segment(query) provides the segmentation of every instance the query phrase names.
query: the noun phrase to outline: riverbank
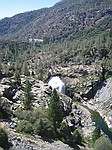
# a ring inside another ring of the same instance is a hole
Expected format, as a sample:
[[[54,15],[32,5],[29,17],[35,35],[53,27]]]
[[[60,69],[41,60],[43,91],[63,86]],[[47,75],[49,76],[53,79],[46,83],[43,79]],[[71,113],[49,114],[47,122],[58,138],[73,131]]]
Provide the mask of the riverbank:
[[[100,86],[98,91],[97,89],[97,92],[94,98],[89,100],[85,102],[83,102],[83,104],[92,110],[97,111],[100,115],[105,121],[110,129],[111,127],[112,129],[112,77],[110,78],[108,78],[104,83],[103,81],[101,88]]]
[[[109,127],[106,121],[105,122],[105,118],[103,118],[97,110],[90,109],[90,106],[89,108],[87,103],[84,103],[84,108],[85,106],[87,110],[88,108],[88,110],[91,114],[91,118],[94,123],[95,126],[100,126],[100,128],[102,132],[103,135],[104,133],[107,137],[108,135],[108,137],[112,142],[112,131]]]

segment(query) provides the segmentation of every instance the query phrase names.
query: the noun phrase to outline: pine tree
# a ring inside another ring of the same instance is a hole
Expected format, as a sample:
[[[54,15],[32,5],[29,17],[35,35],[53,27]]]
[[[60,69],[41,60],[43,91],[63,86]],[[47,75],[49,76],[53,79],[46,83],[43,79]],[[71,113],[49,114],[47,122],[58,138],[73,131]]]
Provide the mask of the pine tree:
[[[2,77],[2,67],[1,62],[2,64],[1,57],[0,60],[0,80]]]
[[[51,121],[54,128],[55,133],[57,131],[57,127],[59,127],[61,122],[62,122],[63,116],[62,110],[61,107],[61,103],[58,95],[56,90],[54,89],[51,96],[50,103],[48,109],[48,116],[50,121]]]
[[[30,80],[26,80],[26,83],[24,91],[24,98],[23,102],[24,106],[25,109],[30,110],[31,109],[32,97],[31,89],[31,85],[29,81]]]
[[[21,80],[19,71],[17,69],[15,72],[15,80],[18,85],[22,84],[21,83]]]
[[[28,68],[28,66],[26,60],[23,64],[22,73],[26,76],[28,76],[30,74]]]
[[[38,79],[42,81],[43,81],[43,70],[40,70],[39,72]]]

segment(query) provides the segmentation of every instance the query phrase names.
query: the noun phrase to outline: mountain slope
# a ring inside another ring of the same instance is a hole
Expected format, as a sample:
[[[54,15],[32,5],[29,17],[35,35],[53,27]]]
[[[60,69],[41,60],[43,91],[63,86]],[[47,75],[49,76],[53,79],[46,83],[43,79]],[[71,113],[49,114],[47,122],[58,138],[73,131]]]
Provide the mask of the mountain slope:
[[[99,31],[105,30],[110,28],[112,24],[111,25],[112,19],[112,1],[110,0],[104,1],[106,0],[63,0],[50,8],[46,8],[29,12],[24,13],[16,15],[10,18],[7,18],[0,20],[0,38],[23,40],[31,38],[39,38],[52,37],[65,38],[70,37],[74,37],[74,35],[79,35],[80,32],[85,31],[85,32],[94,31],[97,29]]]

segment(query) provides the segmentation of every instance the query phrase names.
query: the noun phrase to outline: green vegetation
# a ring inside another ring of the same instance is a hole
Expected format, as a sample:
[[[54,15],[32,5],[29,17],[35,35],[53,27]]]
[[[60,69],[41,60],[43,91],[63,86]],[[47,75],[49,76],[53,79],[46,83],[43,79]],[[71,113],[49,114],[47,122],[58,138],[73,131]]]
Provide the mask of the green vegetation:
[[[49,121],[45,111],[43,109],[37,108],[39,109],[31,110],[25,110],[19,109],[16,113],[17,116],[20,121],[17,127],[16,126],[16,131],[21,132],[27,134],[34,134],[39,135],[43,137],[53,138],[54,137],[54,133],[53,126],[52,126],[50,121]],[[33,116],[31,117],[28,116]]]
[[[56,90],[54,89],[51,96],[50,103],[48,109],[48,116],[50,121],[51,121],[55,131],[57,131],[57,128],[60,127],[60,123],[62,122],[63,118],[62,110],[61,107],[61,103],[58,95]]]
[[[99,118],[100,114],[99,116],[99,113],[90,109],[89,110],[91,113],[92,120],[95,121],[95,119]]]
[[[99,137],[101,138],[97,139],[94,145],[94,150],[112,150],[112,145],[108,138],[103,137]]]
[[[15,72],[15,80],[17,85],[20,85],[21,83],[20,73],[17,69]]]
[[[1,93],[0,95],[0,119],[10,119],[11,115],[10,105],[7,101],[3,99]]]
[[[16,128],[17,133],[18,132],[21,132],[25,134],[34,134],[39,135],[42,137],[55,139],[59,139],[73,147],[75,147],[77,144],[82,145],[83,141],[83,137],[82,136],[78,130],[74,130],[73,135],[71,132],[70,128],[66,122],[62,122],[63,118],[62,108],[61,107],[61,103],[58,94],[56,90],[53,90],[50,101],[50,103],[47,110],[43,108],[39,108],[30,110],[30,109],[23,110],[22,108],[17,110],[15,114],[18,118],[19,120],[19,122]],[[28,117],[31,116],[33,117]]]
[[[39,72],[38,79],[42,81],[43,81],[43,72],[42,68]]]
[[[45,80],[48,76],[50,67],[54,66],[55,67],[59,65],[60,66],[68,66],[71,64],[78,65],[76,64],[85,65],[92,65],[92,63],[95,67],[95,71],[88,75],[86,71],[82,76],[86,76],[85,81],[89,80],[88,76],[91,76],[91,84],[93,81],[93,86],[95,85],[94,81],[98,78],[102,80],[103,80],[111,76],[112,48],[112,43],[111,30],[106,30],[99,33],[95,34],[91,36],[89,35],[83,38],[82,36],[81,36],[77,38],[73,38],[72,40],[68,40],[66,39],[62,41],[58,41],[54,40],[55,41],[49,41],[49,43],[40,43],[40,45],[37,43],[16,42],[6,41],[0,41],[1,61],[2,63],[1,68],[1,72],[5,72],[7,76],[11,75],[16,74],[17,69],[20,74],[29,75],[29,71],[32,70],[37,74],[39,79],[41,80]],[[11,45],[15,50],[10,50]],[[10,66],[6,66],[8,62],[10,62]],[[81,73],[81,70],[77,70],[77,72]],[[87,88],[84,88],[81,87],[82,90]],[[15,54],[15,51],[17,51],[17,54]]]
[[[71,139],[72,137],[68,124],[64,122],[62,122],[60,128],[59,129],[60,139],[65,143],[71,144],[69,143],[73,140]]]
[[[76,129],[73,133],[72,138],[73,136],[73,143],[80,145],[82,144],[83,140],[83,139],[79,131]]]
[[[0,128],[0,147],[4,148],[4,149],[8,148],[8,144],[9,146],[8,141],[8,137],[6,132],[5,132],[3,128]]]
[[[31,109],[32,99],[33,101],[33,96],[31,92],[31,85],[28,79],[27,78],[24,90],[24,101],[23,99],[24,108],[27,110]]]
[[[41,118],[43,119],[39,118],[41,119],[36,120],[36,122],[35,122],[33,127],[34,133],[35,134],[40,135],[42,137],[50,138],[54,138],[55,133],[54,132],[53,125],[52,127],[50,120],[49,122],[48,118]]]
[[[29,76],[29,72],[27,63],[26,60],[23,64],[22,72],[25,76]]]
[[[92,138],[94,144],[95,142],[99,137],[100,139],[101,134],[100,127],[98,126],[96,126],[95,130],[93,131]]]
[[[24,40],[34,41],[39,38],[44,39],[44,42],[47,43],[51,41],[62,41],[65,39],[69,40],[73,40],[74,38],[78,38],[82,36],[84,39],[87,35],[92,36],[95,34],[100,33],[111,28],[112,25],[111,20],[111,0],[103,1],[105,0],[88,0],[84,1],[78,0],[80,1],[68,0],[62,0],[61,2],[51,8],[46,8],[25,13],[17,15],[11,18],[7,18],[0,20],[0,37],[1,39],[16,40],[21,40],[26,41]],[[15,48],[15,44],[11,45],[10,46],[10,50],[14,52],[17,56],[18,52]],[[37,45],[39,45],[38,42]],[[28,38],[31,37],[30,39]]]
[[[69,85],[67,89],[67,94],[73,98],[75,96],[71,94],[80,92],[85,93],[88,89],[88,85],[92,87],[92,94],[94,93],[94,89],[96,85],[96,81],[102,81],[111,76],[112,49],[112,45],[111,41],[112,41],[111,31],[107,31],[103,31],[102,33],[94,34],[94,36],[88,35],[84,38],[80,37],[61,41],[57,40],[51,41],[38,45],[38,43],[17,43],[19,42],[10,43],[9,40],[6,44],[5,41],[0,43],[1,59],[1,64],[0,68],[1,74],[1,79],[3,74],[7,77],[11,77],[14,75],[17,87],[21,85],[21,81],[20,79],[22,74],[29,76],[29,71],[33,70],[34,74],[33,77],[38,79],[43,80],[47,79],[50,74],[52,75],[52,68],[59,67],[72,67],[72,65],[81,65],[86,66],[93,65],[95,71],[89,73],[82,68],[78,68],[73,70],[73,74],[79,74],[80,83],[77,83],[72,90]],[[74,147],[78,144],[81,145],[83,142],[83,138],[80,134],[76,129],[72,134],[66,122],[62,122],[63,118],[63,115],[61,107],[61,103],[58,94],[55,90],[52,93],[49,105],[48,110],[33,110],[32,104],[33,98],[31,91],[31,87],[30,82],[26,79],[24,90],[24,98],[23,102],[25,110],[18,110],[17,116],[19,120],[16,130],[25,134],[35,134],[39,135],[43,137],[59,139],[68,144]],[[5,101],[0,104],[0,118],[7,118],[7,113],[10,117],[9,111],[7,111]],[[99,130],[94,130],[92,137],[94,143],[100,136]],[[13,50],[9,50],[9,45],[15,45]],[[94,117],[98,116],[98,113],[92,112]],[[60,73],[64,76],[63,72]],[[10,62],[10,65],[7,63]]]
[[[47,11],[47,9],[43,9],[38,11],[30,12],[26,13],[20,17],[18,24],[18,32],[15,28],[15,32],[10,34],[11,33],[6,34],[7,25],[12,25],[10,30],[10,26],[8,30],[10,32],[12,32],[13,25],[17,25],[15,20],[18,19],[18,14],[13,20],[11,19],[12,23],[13,24],[9,23],[7,19],[0,21],[0,34],[3,33],[5,40],[0,40],[0,79],[10,77],[8,78],[15,77],[14,89],[17,90],[20,85],[22,88],[21,81],[21,75],[29,76],[31,71],[34,78],[43,81],[47,80],[50,76],[55,74],[56,68],[78,66],[76,69],[71,69],[73,73],[67,71],[70,78],[74,75],[73,79],[74,78],[79,79],[78,83],[74,84],[71,90],[71,85],[67,85],[67,95],[74,99],[80,101],[79,95],[83,97],[84,94],[91,90],[90,95],[94,97],[94,91],[96,86],[97,88],[97,83],[105,81],[107,78],[112,76],[112,47],[111,10],[109,10],[111,2],[110,0],[105,1],[105,0],[101,1],[93,0],[80,1],[69,0],[65,0],[59,4],[50,9],[50,14],[44,15]],[[24,92],[24,99],[23,101],[24,109],[18,109],[15,115],[18,117],[19,122],[16,128],[16,131],[26,134],[35,134],[39,135],[43,137],[50,138],[59,139],[73,147],[77,145],[82,145],[83,141],[83,138],[78,129],[75,129],[72,133],[65,119],[62,111],[60,99],[56,90],[53,90],[48,107],[48,109],[40,108],[33,108],[32,104],[33,100],[33,96],[31,92],[31,85],[28,78],[25,83]],[[100,137],[101,135],[100,128],[97,126],[93,132],[92,139],[89,138],[90,142],[94,144],[94,150],[106,149],[111,150],[110,142],[106,138]],[[7,119],[11,117],[10,107],[8,103],[0,96],[0,119]],[[29,34],[32,38],[44,36],[47,32],[46,37],[42,37],[44,41],[42,43],[36,42],[23,42],[25,39],[29,40]],[[45,24],[46,23],[50,22],[44,26],[41,22],[36,22],[36,29],[33,25],[35,22],[37,16],[44,20]],[[92,116],[93,120],[100,115],[96,112],[92,112]],[[64,77],[66,75],[62,71],[58,72]],[[76,99],[73,97],[75,92],[77,96]],[[14,41],[8,40],[10,37],[15,40]],[[0,141],[4,145],[3,137]],[[40,32],[37,32],[34,33],[33,29]],[[15,41],[20,38],[22,41]],[[54,13],[54,11],[56,15],[50,15]],[[29,21],[30,17],[30,25],[28,25]],[[21,38],[21,31],[23,36]],[[85,70],[85,68],[89,69],[91,70]],[[61,3],[61,9],[59,8]],[[47,16],[44,19],[43,16]],[[30,29],[32,24],[32,30]],[[84,68],[80,68],[81,65]],[[4,132],[1,129],[0,132]],[[48,21],[49,17],[51,19]],[[6,140],[7,143],[7,139],[5,136]],[[88,68],[91,67],[92,69]]]
[[[20,120],[20,121],[17,127],[16,126],[16,131],[29,134],[32,134],[32,129],[33,131],[32,126],[32,125],[29,121],[25,120]]]

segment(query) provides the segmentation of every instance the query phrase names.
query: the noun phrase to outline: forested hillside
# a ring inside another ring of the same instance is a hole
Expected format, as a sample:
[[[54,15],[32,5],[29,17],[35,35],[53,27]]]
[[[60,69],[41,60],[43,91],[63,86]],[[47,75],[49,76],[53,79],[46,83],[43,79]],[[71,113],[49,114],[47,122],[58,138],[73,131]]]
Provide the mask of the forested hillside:
[[[106,30],[111,28],[112,24],[112,4],[111,0],[106,0],[108,1],[102,0],[97,0],[99,1],[93,0],[63,0],[50,8],[46,8],[29,12],[24,13],[16,15],[11,18],[7,18],[0,20],[0,38],[10,39],[15,40],[28,40],[29,38],[42,39],[48,38],[59,39],[59,40],[63,38],[63,39],[68,38],[68,39],[78,37],[83,35],[92,34],[98,33]]]

